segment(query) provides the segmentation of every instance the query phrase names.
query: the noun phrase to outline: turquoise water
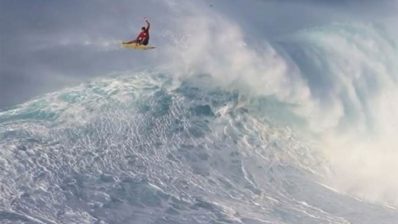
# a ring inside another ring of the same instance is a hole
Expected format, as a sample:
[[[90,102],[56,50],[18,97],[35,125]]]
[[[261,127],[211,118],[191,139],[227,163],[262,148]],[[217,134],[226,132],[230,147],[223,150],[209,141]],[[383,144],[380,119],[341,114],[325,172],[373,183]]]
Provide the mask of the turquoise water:
[[[264,98],[252,99],[238,91],[228,91],[218,87],[205,88],[196,84],[198,79],[205,83],[214,81],[209,75],[189,78],[181,82],[165,75],[141,73],[102,79],[47,95],[0,114],[1,206],[0,220],[4,223],[262,223],[364,223],[364,216],[372,224],[379,214],[386,215],[386,223],[397,218],[397,213],[393,210],[370,204],[337,192],[321,184],[326,167],[321,154],[304,142],[288,127],[270,122],[273,115],[269,116],[258,107],[275,107],[275,101]]]

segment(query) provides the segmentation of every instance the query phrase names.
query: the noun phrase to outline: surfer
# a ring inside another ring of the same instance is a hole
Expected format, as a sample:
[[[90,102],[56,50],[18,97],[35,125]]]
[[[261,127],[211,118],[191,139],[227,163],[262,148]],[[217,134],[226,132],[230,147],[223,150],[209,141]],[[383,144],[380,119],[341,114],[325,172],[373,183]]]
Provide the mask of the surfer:
[[[144,25],[141,29],[141,31],[135,40],[129,41],[127,42],[123,42],[123,44],[130,44],[135,43],[139,45],[147,45],[149,42],[149,32],[150,24],[148,20],[146,19],[145,18],[146,26],[145,28]]]

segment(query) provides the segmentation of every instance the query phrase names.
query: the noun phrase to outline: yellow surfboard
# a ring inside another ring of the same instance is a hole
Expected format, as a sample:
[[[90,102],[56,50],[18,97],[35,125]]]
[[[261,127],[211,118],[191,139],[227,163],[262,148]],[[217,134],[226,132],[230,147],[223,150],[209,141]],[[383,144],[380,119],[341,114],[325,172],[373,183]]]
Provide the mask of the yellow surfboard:
[[[136,49],[141,50],[147,50],[156,48],[154,46],[144,45],[139,44],[135,43],[128,44],[122,43],[122,46],[126,48]]]

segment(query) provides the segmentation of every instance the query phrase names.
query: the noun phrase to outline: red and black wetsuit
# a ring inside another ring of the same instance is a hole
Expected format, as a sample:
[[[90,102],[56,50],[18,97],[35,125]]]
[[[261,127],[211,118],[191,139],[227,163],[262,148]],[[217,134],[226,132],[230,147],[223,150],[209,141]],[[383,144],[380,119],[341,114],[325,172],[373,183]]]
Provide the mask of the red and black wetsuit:
[[[139,44],[147,45],[149,41],[149,31],[150,25],[151,24],[147,23],[147,27],[138,35],[137,39],[136,39]]]

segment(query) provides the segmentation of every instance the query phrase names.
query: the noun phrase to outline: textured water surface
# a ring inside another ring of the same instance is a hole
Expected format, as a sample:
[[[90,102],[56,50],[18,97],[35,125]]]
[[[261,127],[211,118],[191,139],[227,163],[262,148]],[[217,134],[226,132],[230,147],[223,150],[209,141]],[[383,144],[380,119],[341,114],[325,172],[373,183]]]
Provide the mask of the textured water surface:
[[[259,113],[258,102],[273,104],[273,100],[265,98],[250,100],[238,91],[227,91],[219,88],[194,84],[199,80],[211,83],[211,76],[198,76],[182,81],[178,81],[166,75],[141,73],[97,80],[76,87],[53,93],[28,102],[0,114],[0,210],[0,223],[7,223],[207,223],[375,223],[379,216],[383,216],[386,224],[398,219],[396,211],[363,202],[349,196],[340,194],[321,184],[324,166],[322,156],[298,139],[292,130],[286,127],[277,127],[267,121],[266,114]]]

